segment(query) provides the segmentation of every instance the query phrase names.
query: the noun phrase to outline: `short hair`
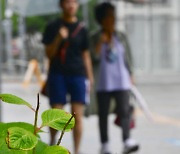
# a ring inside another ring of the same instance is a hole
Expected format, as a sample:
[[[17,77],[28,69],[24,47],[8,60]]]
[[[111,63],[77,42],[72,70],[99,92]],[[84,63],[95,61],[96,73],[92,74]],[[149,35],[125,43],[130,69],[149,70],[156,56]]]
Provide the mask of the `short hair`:
[[[96,21],[100,24],[102,24],[102,20],[106,17],[109,10],[110,10],[114,11],[115,9],[115,7],[110,3],[108,2],[104,2],[99,4],[95,7],[95,17]]]
[[[64,1],[65,0],[59,0],[59,5],[61,6]]]
[[[61,7],[62,4],[65,0],[59,0],[59,4]]]

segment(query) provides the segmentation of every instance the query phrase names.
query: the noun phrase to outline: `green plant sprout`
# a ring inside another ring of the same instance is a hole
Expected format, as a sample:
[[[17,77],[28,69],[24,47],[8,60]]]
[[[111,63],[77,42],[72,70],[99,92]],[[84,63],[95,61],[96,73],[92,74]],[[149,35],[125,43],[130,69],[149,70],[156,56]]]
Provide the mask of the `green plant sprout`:
[[[33,108],[31,104],[20,98],[14,95],[10,94],[0,94],[0,98],[3,102],[18,105],[24,105],[31,109],[34,113],[34,125],[28,123],[22,122],[0,123],[0,154],[70,154],[70,152],[65,148],[66,147],[60,146],[64,133],[72,130],[75,124],[75,117],[74,119],[75,114],[71,115],[71,114],[59,109],[51,109],[44,111],[41,115],[42,123],[39,128],[37,125],[39,108],[40,106],[39,97],[39,93],[37,96],[37,105],[36,109]],[[39,133],[42,132],[42,128],[46,127],[47,126],[57,130],[61,131],[61,134],[59,139],[56,145],[50,146],[41,141],[40,138]]]

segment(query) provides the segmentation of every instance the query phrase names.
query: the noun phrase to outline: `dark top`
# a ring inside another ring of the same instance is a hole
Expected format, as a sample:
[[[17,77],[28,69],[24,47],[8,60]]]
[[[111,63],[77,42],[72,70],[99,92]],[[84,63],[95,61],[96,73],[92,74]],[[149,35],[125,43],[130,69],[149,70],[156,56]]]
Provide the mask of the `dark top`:
[[[52,60],[50,64],[50,68],[49,72],[52,73],[60,73],[64,75],[85,75],[85,68],[84,63],[82,57],[82,53],[86,50],[88,49],[88,38],[87,31],[83,26],[74,38],[71,37],[72,32],[73,33],[80,23],[79,21],[74,23],[67,23],[63,21],[63,20],[59,18],[48,24],[43,35],[43,39],[42,40],[43,44],[47,45],[52,43],[57,35],[58,35],[60,27],[63,26],[65,26],[69,31],[69,35],[68,39],[61,41],[60,45],[59,43],[59,48],[56,55],[55,56]],[[67,48],[65,56],[65,61],[63,64],[60,56],[60,55],[62,51],[61,49],[63,45],[64,45],[66,41],[68,41],[69,45]]]

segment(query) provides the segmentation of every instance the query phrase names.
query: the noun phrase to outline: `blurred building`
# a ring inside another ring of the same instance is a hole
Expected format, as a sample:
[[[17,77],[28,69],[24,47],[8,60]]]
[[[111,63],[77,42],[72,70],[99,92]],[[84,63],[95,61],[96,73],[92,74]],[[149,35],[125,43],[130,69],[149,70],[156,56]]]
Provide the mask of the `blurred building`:
[[[117,17],[118,19],[117,28],[126,32],[129,38],[131,45],[136,73],[152,73],[156,74],[163,73],[180,73],[180,44],[179,46],[180,38],[180,0],[144,0],[146,3],[132,4],[134,3],[126,3],[122,1],[115,1],[117,8]],[[136,1],[143,2],[143,0],[137,0],[133,0]]]
[[[136,74],[178,73],[180,73],[180,49],[179,45],[180,39],[180,0],[111,0],[117,8],[117,16],[118,20],[117,24],[117,28],[126,32],[130,41],[131,46],[133,54],[134,64]],[[6,24],[10,22],[10,20],[3,21],[4,25],[3,29],[4,33],[4,39],[2,39],[4,47],[4,51],[1,55],[4,70],[11,70],[19,67],[12,67],[15,65],[25,68],[23,69],[19,69],[22,73],[26,68],[29,59],[37,57],[39,61],[43,62],[43,53],[44,55],[42,44],[40,44],[39,34],[34,36],[25,35],[25,28],[24,17],[30,16],[48,14],[60,11],[56,5],[58,0],[53,1],[51,0],[34,0],[34,4],[31,0],[8,0],[10,5],[6,5],[19,15],[19,39],[16,40],[16,44],[19,49],[18,56],[17,55],[17,51],[15,57],[13,54],[13,49],[15,49],[11,46],[10,35],[11,30]],[[89,20],[87,4],[90,0],[82,0],[80,1],[84,8],[82,12],[87,25]],[[101,2],[106,0],[97,0],[97,2]]]

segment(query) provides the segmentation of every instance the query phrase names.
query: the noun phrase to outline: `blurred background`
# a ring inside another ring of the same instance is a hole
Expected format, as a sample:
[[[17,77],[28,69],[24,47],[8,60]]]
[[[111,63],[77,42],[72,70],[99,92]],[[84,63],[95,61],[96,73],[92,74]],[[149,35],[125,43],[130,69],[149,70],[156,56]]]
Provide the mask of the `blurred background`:
[[[180,154],[180,135],[179,131],[180,125],[180,69],[180,0],[109,0],[116,6],[117,24],[117,29],[126,33],[130,42],[133,57],[136,83],[138,88],[146,100],[151,111],[155,119],[155,122],[148,121],[143,114],[137,107],[136,119],[137,123],[136,129],[133,131],[133,135],[140,141],[141,147],[139,154]],[[58,0],[0,0],[0,93],[11,93],[21,97],[35,105],[36,103],[36,94],[39,92],[41,79],[43,80],[47,70],[44,48],[41,42],[42,34],[47,23],[55,18],[59,15]],[[84,118],[84,123],[85,131],[82,146],[82,150],[84,154],[95,154],[99,152],[100,145],[98,136],[97,119],[96,115],[88,118]],[[0,120],[4,122],[15,121],[22,121],[33,122],[32,113],[22,107],[16,107],[0,103]],[[84,21],[89,30],[90,36],[98,27],[94,19],[94,9],[95,5],[104,0],[80,0],[80,9],[77,16]],[[114,150],[114,154],[119,154],[121,147],[119,139],[112,137],[120,133],[118,128],[114,126],[110,126],[110,133],[112,141],[111,145]],[[38,61],[38,73],[33,74],[29,74],[32,78],[28,77],[28,70],[34,64],[30,63],[33,58]],[[47,98],[41,96],[41,112],[49,107]],[[71,135],[64,138],[63,144],[72,150]],[[44,141],[48,143],[49,138],[47,134],[41,136]],[[112,123],[114,118],[112,114],[110,120]]]

